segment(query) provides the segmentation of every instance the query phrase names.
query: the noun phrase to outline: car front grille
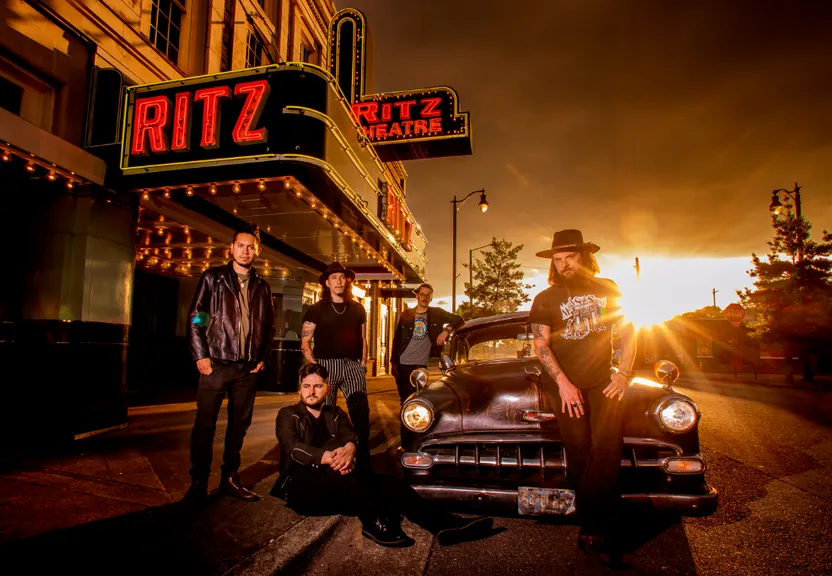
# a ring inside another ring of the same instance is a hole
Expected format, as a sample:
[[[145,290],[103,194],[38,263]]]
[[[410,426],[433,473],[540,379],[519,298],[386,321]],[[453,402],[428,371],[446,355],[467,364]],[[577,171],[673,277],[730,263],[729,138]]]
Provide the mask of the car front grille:
[[[553,480],[565,477],[566,463],[566,455],[560,443],[499,443],[477,442],[460,442],[451,444],[439,444],[424,446],[421,451],[432,456],[435,471],[445,471],[450,474],[471,475],[482,477],[498,478],[539,476],[541,480]]]
[[[530,480],[544,482],[561,480],[566,477],[568,466],[567,454],[562,444],[556,441],[538,441],[515,442],[457,441],[436,443],[423,445],[419,451],[429,454],[433,459],[432,473],[446,478],[463,477],[474,479]],[[666,458],[681,455],[681,448],[672,444],[650,440],[627,438],[623,447],[621,466],[625,469],[661,469]]]

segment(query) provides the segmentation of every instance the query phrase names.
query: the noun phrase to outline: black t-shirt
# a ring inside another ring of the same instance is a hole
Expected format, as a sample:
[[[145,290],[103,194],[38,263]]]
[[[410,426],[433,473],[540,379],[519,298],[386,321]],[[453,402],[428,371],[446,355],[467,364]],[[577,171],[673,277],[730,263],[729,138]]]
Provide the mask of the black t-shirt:
[[[311,445],[317,448],[323,447],[331,438],[331,435],[327,429],[323,413],[317,417],[312,416],[313,425],[312,430],[313,434],[312,438]]]
[[[308,308],[302,321],[315,323],[313,354],[315,358],[332,359],[346,358],[361,361],[363,352],[362,342],[363,326],[366,322],[366,313],[364,307],[356,302],[348,302],[336,303],[329,301],[320,301]]]
[[[546,325],[551,328],[549,345],[564,373],[577,388],[584,389],[609,384],[611,372],[613,325],[620,321],[620,293],[616,284],[611,280],[594,278],[581,288],[551,287],[538,294],[532,305],[529,319],[531,323]]]

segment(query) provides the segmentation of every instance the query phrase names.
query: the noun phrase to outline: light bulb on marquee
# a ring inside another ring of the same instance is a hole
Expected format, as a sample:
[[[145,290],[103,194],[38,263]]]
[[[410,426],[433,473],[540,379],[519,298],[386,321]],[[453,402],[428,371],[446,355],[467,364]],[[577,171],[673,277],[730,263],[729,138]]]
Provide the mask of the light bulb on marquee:
[[[141,196],[142,200],[148,201],[150,198],[150,196],[149,192],[145,190],[142,194]]]
[[[189,197],[194,195],[194,192],[193,187],[188,186],[186,189],[186,195],[189,196]]]
[[[47,176],[47,178],[50,182],[54,182],[57,178],[57,176],[54,171],[50,171]]]
[[[258,190],[261,191],[261,192],[266,190],[266,185],[265,181],[261,180],[258,184]]]
[[[171,193],[169,189],[167,188],[165,188],[163,194],[163,195],[165,198],[169,198],[171,197]]]
[[[212,195],[216,195],[217,191],[217,189],[216,185],[212,183],[209,187],[209,193]]]
[[[239,193],[241,189],[240,184],[236,182],[235,182],[232,187],[232,191],[235,193]]]
[[[35,166],[33,162],[29,161],[25,168],[30,173],[35,171]]]
[[[66,188],[71,190],[72,189],[74,188],[74,182],[71,180],[67,180],[66,185],[65,183]]]

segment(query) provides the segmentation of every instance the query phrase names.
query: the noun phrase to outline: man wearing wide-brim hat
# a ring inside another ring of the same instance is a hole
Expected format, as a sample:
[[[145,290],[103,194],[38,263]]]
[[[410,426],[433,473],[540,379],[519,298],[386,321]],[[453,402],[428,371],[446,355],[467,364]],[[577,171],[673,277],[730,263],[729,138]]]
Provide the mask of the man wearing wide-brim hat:
[[[356,274],[339,262],[332,262],[319,277],[319,283],[324,287],[321,300],[308,308],[303,318],[301,349],[307,361],[325,366],[329,374],[330,391],[326,403],[331,406],[336,405],[339,388],[343,393],[358,441],[356,453],[358,466],[368,469],[370,464],[369,437],[370,428],[366,378],[368,346],[365,334],[366,314],[364,307],[353,300],[351,287]]]
[[[621,565],[621,527],[618,522],[619,493],[618,482],[621,458],[624,406],[622,400],[626,392],[636,352],[635,334],[631,324],[622,322],[619,304],[620,294],[617,286],[612,280],[595,277],[600,271],[594,255],[601,248],[592,242],[584,242],[582,231],[569,229],[555,232],[550,250],[538,252],[537,256],[550,259],[549,287],[535,298],[530,313],[535,351],[545,370],[542,378],[543,386],[552,402],[568,457],[568,475],[576,490],[576,506],[581,528],[578,543],[581,550],[598,558],[607,565]],[[612,337],[617,328],[621,340],[622,354],[619,372],[612,370]]]

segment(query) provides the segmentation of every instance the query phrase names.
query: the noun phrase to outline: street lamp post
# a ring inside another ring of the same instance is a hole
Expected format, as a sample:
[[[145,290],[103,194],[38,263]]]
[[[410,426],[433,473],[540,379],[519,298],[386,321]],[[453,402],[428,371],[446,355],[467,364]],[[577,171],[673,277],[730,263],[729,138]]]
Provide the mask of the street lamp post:
[[[460,207],[473,195],[478,193],[481,194],[480,201],[478,205],[482,212],[488,211],[488,203],[486,199],[485,189],[479,189],[471,192],[463,198],[458,200],[455,195],[451,202],[453,206],[453,238],[452,280],[452,311],[456,312],[456,287],[457,275],[456,271],[457,263],[457,213]]]
[[[491,246],[491,243],[485,245],[471,249],[469,251],[469,287],[473,289],[472,265],[473,260],[472,259],[473,252]]]
[[[801,219],[802,215],[800,189],[801,189],[795,181],[795,186],[793,190],[781,189],[776,189],[772,191],[772,197],[769,209],[775,216],[779,216],[785,208],[789,210],[791,209],[791,205],[781,203],[779,195],[781,192],[794,201],[795,207],[795,212],[797,217]]]

